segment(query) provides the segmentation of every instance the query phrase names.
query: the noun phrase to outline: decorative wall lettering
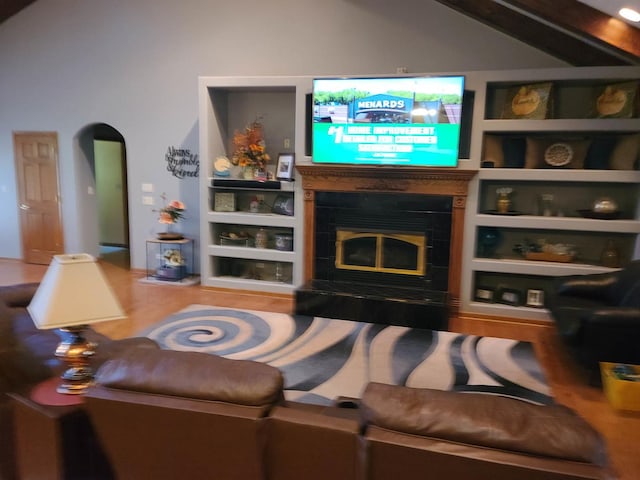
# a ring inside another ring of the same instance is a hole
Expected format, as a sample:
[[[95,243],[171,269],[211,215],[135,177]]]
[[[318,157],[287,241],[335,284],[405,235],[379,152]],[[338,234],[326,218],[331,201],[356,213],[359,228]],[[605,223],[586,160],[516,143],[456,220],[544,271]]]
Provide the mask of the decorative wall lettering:
[[[169,146],[165,158],[167,165],[167,170],[173,174],[176,178],[194,177],[198,177],[199,173],[199,163],[198,154],[191,153],[190,149],[181,149]]]

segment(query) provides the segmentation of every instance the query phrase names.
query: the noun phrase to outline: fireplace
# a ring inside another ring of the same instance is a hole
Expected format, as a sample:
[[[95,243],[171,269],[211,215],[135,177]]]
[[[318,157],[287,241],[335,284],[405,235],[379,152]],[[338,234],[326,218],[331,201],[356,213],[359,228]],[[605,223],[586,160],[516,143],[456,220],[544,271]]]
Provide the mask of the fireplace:
[[[299,165],[298,169],[303,177],[305,220],[305,284],[296,291],[296,313],[301,314],[446,330],[449,314],[459,306],[460,278],[463,224],[468,182],[476,172],[453,169],[442,169]]]

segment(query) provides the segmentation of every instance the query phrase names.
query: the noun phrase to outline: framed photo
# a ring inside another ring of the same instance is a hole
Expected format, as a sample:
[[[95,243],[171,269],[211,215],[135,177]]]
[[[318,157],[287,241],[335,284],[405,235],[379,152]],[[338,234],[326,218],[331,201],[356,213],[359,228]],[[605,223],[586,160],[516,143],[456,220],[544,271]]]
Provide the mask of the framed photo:
[[[487,287],[480,286],[476,288],[474,297],[475,301],[481,302],[492,303],[494,302],[495,290],[491,288]]]
[[[272,208],[272,212],[281,215],[294,216],[294,201],[293,196],[282,195],[278,195],[275,200]]]
[[[291,180],[293,176],[294,157],[294,153],[282,153],[278,155],[278,160],[276,170],[276,178],[280,180]]]
[[[527,292],[526,302],[526,306],[540,308],[544,307],[544,291],[539,289],[528,289]]]
[[[499,303],[515,306],[521,305],[521,292],[516,289],[506,288],[502,288],[498,291],[498,295],[496,301]]]
[[[216,192],[214,196],[214,210],[224,212],[231,212],[235,211],[236,207],[236,200],[235,193],[223,192]]]

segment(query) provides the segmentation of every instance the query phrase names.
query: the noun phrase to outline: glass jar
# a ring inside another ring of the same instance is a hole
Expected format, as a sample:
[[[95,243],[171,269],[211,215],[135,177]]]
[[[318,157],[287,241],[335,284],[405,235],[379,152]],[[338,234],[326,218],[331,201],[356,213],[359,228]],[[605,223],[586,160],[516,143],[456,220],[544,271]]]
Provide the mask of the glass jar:
[[[267,248],[268,242],[268,236],[267,232],[264,228],[260,228],[256,234],[255,237],[255,247],[258,248]]]
[[[606,267],[615,268],[620,267],[620,257],[619,252],[613,240],[608,240],[604,249],[601,254],[601,261],[602,265]]]

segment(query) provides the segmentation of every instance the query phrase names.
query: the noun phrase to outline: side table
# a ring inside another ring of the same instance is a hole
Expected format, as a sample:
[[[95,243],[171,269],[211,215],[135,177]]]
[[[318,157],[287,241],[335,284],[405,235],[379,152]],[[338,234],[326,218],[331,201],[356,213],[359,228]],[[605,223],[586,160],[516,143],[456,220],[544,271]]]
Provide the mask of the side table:
[[[15,425],[15,446],[19,478],[53,480],[111,480],[115,478],[108,461],[99,445],[88,416],[83,407],[82,398],[75,395],[62,395],[54,391],[60,379],[53,378],[38,385],[31,390],[23,393],[10,393],[13,402]],[[45,402],[50,404],[39,403],[36,399]]]
[[[145,281],[152,283],[169,283],[187,285],[198,283],[192,275],[194,267],[194,258],[195,256],[193,239],[184,237],[179,239],[172,240],[162,239],[148,239],[146,242],[146,276]]]

